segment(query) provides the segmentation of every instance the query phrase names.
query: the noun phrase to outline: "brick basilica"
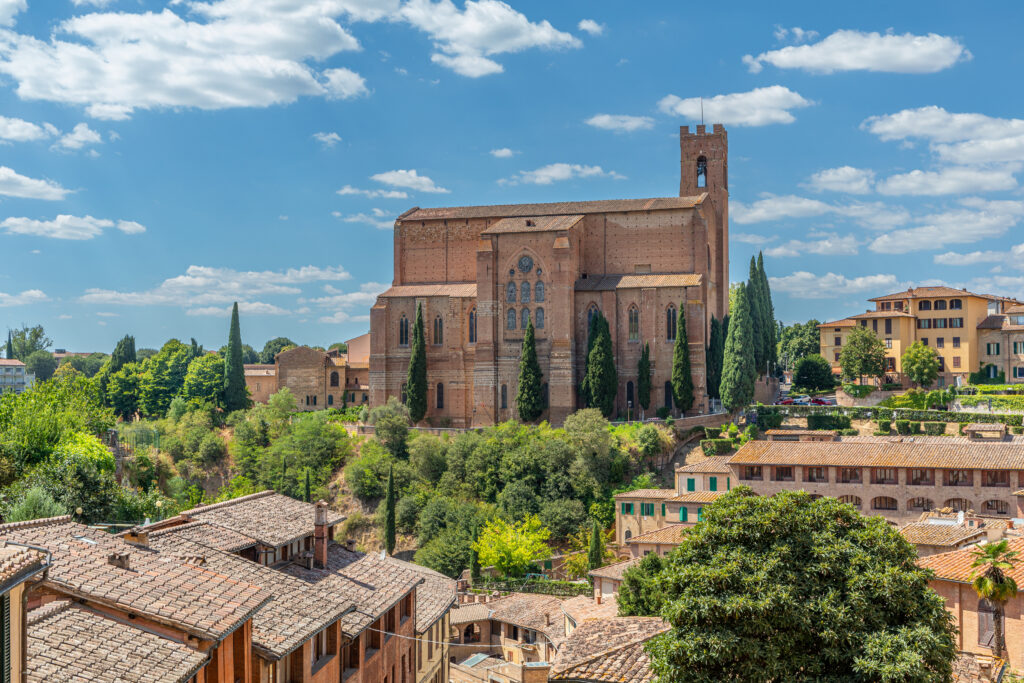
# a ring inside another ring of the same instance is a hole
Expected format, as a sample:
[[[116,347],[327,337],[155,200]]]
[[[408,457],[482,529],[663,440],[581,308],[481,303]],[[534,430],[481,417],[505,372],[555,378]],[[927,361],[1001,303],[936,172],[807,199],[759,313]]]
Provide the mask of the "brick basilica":
[[[589,319],[598,309],[608,318],[619,381],[616,412],[638,411],[636,396],[637,367],[644,342],[650,343],[652,374],[651,410],[673,403],[669,383],[677,316],[686,315],[696,399],[691,413],[707,411],[704,350],[712,314],[720,319],[728,308],[728,190],[726,130],[717,123],[709,133],[702,124],[692,134],[686,126],[680,129],[681,172],[678,197],[445,208],[412,208],[397,218],[394,230],[394,281],[371,308],[369,381],[371,406],[382,404],[391,396],[401,396],[409,362],[412,328],[418,304],[422,304],[427,347],[428,419],[433,426],[480,427],[516,417],[516,387],[523,332],[532,319],[549,408],[544,417],[556,425],[582,406],[577,389],[582,377]]]

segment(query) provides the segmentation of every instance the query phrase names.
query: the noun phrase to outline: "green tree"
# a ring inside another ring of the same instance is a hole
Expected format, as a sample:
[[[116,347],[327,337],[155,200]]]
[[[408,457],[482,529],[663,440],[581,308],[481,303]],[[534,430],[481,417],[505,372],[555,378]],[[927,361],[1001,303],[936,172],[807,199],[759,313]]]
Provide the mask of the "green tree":
[[[33,520],[59,516],[67,514],[67,510],[50,496],[45,489],[37,486],[27,490],[22,500],[14,505],[6,517],[5,522],[9,523]]]
[[[923,388],[928,388],[938,377],[940,364],[939,357],[936,351],[931,347],[915,341],[903,354],[901,358],[902,372],[908,376],[912,382]]]
[[[116,345],[110,357],[109,364],[109,373],[114,373],[118,371],[125,365],[129,363],[136,363],[138,359],[136,352],[134,335],[125,335]]]
[[[583,382],[583,391],[588,407],[598,408],[604,416],[611,417],[614,413],[618,382],[609,328],[607,320],[599,312],[594,315],[593,324],[595,335],[592,347],[587,358],[586,371]]]
[[[247,344],[242,344],[242,352],[243,364],[256,364],[260,363],[260,354]],[[222,357],[226,357],[228,346],[226,343],[217,351]]]
[[[818,327],[821,323],[816,319],[812,319],[804,323],[798,323],[788,326],[776,325],[779,329],[778,333],[777,354],[786,364],[787,369],[792,369],[801,358],[811,355],[820,355],[820,344],[821,334]]]
[[[9,330],[8,338],[6,348],[6,352],[5,359],[15,359],[14,353],[12,332]]]
[[[707,390],[709,398],[720,398],[719,390],[721,378],[724,344],[722,321],[712,316],[710,325],[709,342],[706,348],[706,374]]]
[[[758,375],[763,375],[768,354],[767,347],[768,336],[765,327],[767,315],[761,280],[757,269],[756,258],[752,256],[750,260],[748,276],[745,289],[751,322],[752,334],[752,349],[754,360],[754,366]]]
[[[181,391],[193,350],[176,339],[172,339],[165,343],[159,352],[144,362],[141,370],[139,391],[140,395],[139,406],[141,412],[147,416],[160,417],[165,415],[173,398]]]
[[[664,592],[658,580],[664,565],[663,559],[656,553],[651,553],[643,558],[637,565],[629,568],[623,574],[623,579],[617,595],[618,616],[658,616],[664,604]]]
[[[990,601],[994,608],[994,632],[993,655],[1001,659],[1006,648],[1003,627],[1005,604],[1017,595],[1018,589],[1016,582],[1008,573],[1013,570],[1019,552],[1009,550],[1008,539],[986,544],[972,551],[974,558],[971,567],[975,569],[972,584],[979,598]]]
[[[296,346],[295,342],[286,337],[277,337],[266,342],[260,354],[260,363],[267,364],[271,364],[275,363],[275,356],[283,350],[287,348]]]
[[[182,386],[181,395],[194,406],[203,406],[218,407],[223,405],[223,392],[225,387],[224,376],[225,365],[222,359],[216,354],[204,354],[193,359],[189,364]]]
[[[732,413],[736,413],[748,405],[753,400],[756,375],[753,356],[751,352],[753,332],[745,284],[739,283],[735,297],[735,302],[730,316],[729,327],[724,349],[722,378],[720,388],[721,399],[724,407]]]
[[[604,537],[602,532],[596,519],[593,519],[591,527],[590,538],[588,552],[587,556],[588,560],[588,569],[593,570],[602,566],[604,558],[604,550],[603,543]]]
[[[415,563],[432,569],[452,578],[458,577],[465,568],[469,566],[472,542],[469,535],[461,529],[445,529],[439,535],[420,547],[416,552],[414,557]]]
[[[227,412],[248,408],[251,403],[245,381],[244,364],[239,319],[238,305],[236,301],[233,306],[230,327],[227,353],[223,360],[223,406]]]
[[[87,356],[78,356],[66,357],[61,361],[61,365],[69,365],[86,376],[91,378],[97,375],[109,357],[101,353],[93,353]]]
[[[328,350],[336,350],[342,353],[347,353],[348,347],[346,343],[342,342],[335,342],[328,346]]]
[[[44,381],[52,377],[57,367],[57,363],[52,354],[45,350],[38,350],[31,353],[25,360],[26,371],[35,375],[37,381]]]
[[[427,366],[422,305],[418,304],[412,337],[410,358],[407,379],[405,386],[406,394],[405,404],[408,408],[411,420],[414,425],[419,422],[425,417],[427,410]]]
[[[841,352],[839,362],[844,378],[850,380],[867,376],[881,378],[885,373],[885,347],[883,342],[875,333],[864,326],[856,325],[848,336]]]
[[[536,351],[533,322],[530,320],[525,331],[522,346],[516,398],[516,404],[520,420],[527,422],[533,422],[541,416],[545,408],[542,393],[542,375]]]
[[[835,379],[829,362],[821,356],[816,354],[803,357],[797,362],[793,376],[793,385],[806,390],[823,390],[830,389],[835,386]]]
[[[389,473],[385,493],[384,546],[387,554],[392,555],[394,551],[396,543],[396,522],[395,511],[396,499],[394,485],[394,469],[393,465],[389,469]]]
[[[49,349],[54,342],[45,334],[44,328],[40,325],[30,326],[24,326],[9,332],[9,337],[14,354],[14,358],[26,362],[30,355],[37,351]]]
[[[499,517],[488,521],[473,547],[478,551],[480,561],[484,566],[493,565],[502,576],[511,577],[523,576],[530,565],[551,558],[551,550],[546,544],[551,532],[542,525],[538,517],[532,514],[518,523],[511,523]]]
[[[651,375],[649,343],[645,343],[638,365],[637,398],[639,404],[645,411],[650,407],[651,389]]]
[[[376,438],[395,458],[406,458],[408,454],[407,446],[408,430],[408,422],[404,415],[397,413],[391,413],[378,418],[374,425]]]
[[[474,527],[472,538],[470,559],[469,563],[471,575],[471,582],[476,583],[480,582],[481,568],[479,560],[479,554],[475,546],[479,539],[479,529]]]
[[[922,683],[945,683],[952,679],[951,665],[957,651],[954,626],[943,599],[927,586],[932,572],[918,567],[915,548],[881,517],[868,517],[831,497],[815,499],[805,492],[784,491],[771,496],[756,496],[748,487],[738,487],[705,508],[704,521],[684,534],[680,545],[668,556],[655,584],[665,594],[659,612],[673,628],[647,645],[654,673],[664,680],[708,683],[721,680]]]
[[[777,333],[778,327],[775,320],[773,304],[769,280],[765,272],[763,255],[759,250],[757,264],[761,293],[764,304],[766,330],[767,360],[774,365],[778,363],[777,342]]]
[[[691,368],[691,363],[686,321],[685,307],[681,301],[677,318],[677,328],[673,351],[673,358],[671,380],[674,402],[679,411],[683,414],[692,407],[694,400],[694,391]]]
[[[107,404],[113,408],[118,417],[128,421],[139,411],[139,395],[140,387],[139,364],[134,362],[124,364],[120,369],[107,376],[105,397]]]

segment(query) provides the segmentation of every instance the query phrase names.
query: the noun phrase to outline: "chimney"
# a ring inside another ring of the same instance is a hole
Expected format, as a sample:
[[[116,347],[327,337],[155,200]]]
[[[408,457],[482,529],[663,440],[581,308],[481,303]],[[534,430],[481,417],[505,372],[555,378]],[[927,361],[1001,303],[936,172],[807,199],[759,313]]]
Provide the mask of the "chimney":
[[[600,605],[602,601],[602,596],[600,592],[598,592],[595,598],[597,606],[598,605]]]
[[[133,530],[126,533],[123,538],[128,543],[143,547],[148,547],[148,532],[139,530]]]
[[[129,553],[125,552],[113,552],[108,557],[108,563],[112,566],[130,570]]]
[[[321,500],[315,504],[314,543],[314,565],[318,568],[326,568],[328,543],[327,516],[328,505],[325,501]]]
[[[545,618],[546,626],[550,626],[551,624],[551,618],[550,613],[545,613]]]

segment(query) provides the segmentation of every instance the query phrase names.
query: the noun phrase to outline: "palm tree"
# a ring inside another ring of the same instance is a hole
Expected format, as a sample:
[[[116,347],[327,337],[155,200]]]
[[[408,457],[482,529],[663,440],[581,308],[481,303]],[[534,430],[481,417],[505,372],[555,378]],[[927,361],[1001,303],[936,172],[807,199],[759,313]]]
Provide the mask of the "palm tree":
[[[1002,658],[1005,647],[1003,628],[1004,604],[1017,595],[1018,589],[1016,581],[1006,573],[1014,568],[1014,562],[1019,552],[1009,550],[1008,540],[1004,539],[996,543],[988,543],[973,551],[974,560],[971,566],[976,570],[972,585],[979,597],[988,601],[994,605],[994,657]]]

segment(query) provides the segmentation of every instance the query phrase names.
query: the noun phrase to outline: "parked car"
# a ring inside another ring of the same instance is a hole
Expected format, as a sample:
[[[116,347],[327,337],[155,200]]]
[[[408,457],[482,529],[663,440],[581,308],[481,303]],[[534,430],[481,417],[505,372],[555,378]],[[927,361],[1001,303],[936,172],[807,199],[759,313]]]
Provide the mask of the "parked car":
[[[793,404],[798,405],[809,405],[811,402],[811,398],[806,395],[798,395],[791,397]]]
[[[787,397],[780,400],[776,402],[776,405],[793,405],[795,401],[791,398]]]
[[[816,405],[825,406],[834,405],[834,403],[831,399],[816,397],[811,399],[810,400],[810,405]]]

